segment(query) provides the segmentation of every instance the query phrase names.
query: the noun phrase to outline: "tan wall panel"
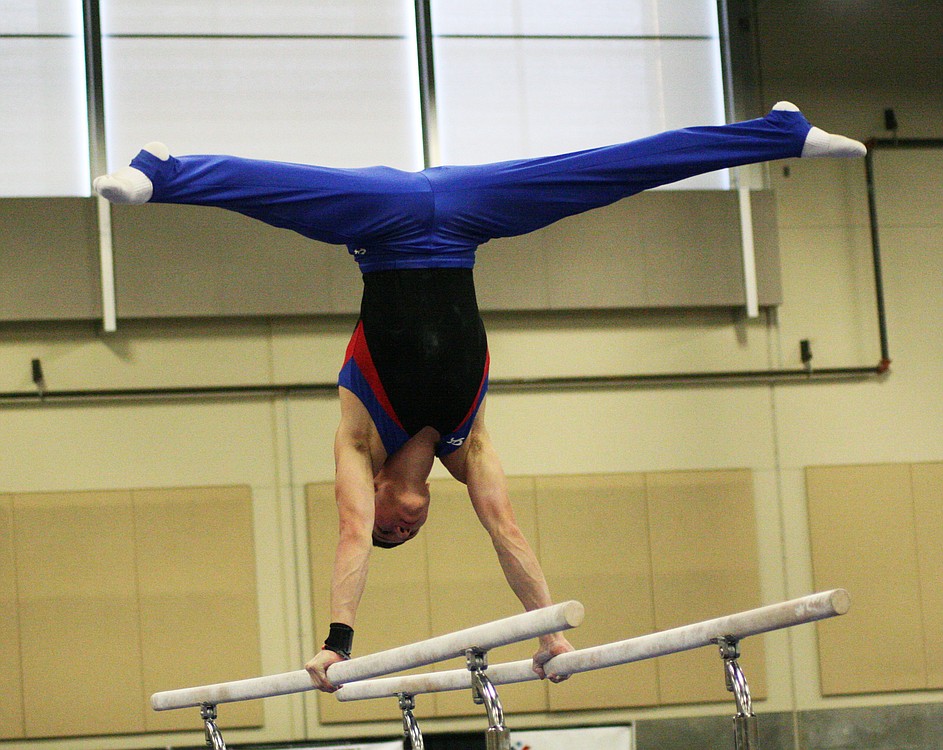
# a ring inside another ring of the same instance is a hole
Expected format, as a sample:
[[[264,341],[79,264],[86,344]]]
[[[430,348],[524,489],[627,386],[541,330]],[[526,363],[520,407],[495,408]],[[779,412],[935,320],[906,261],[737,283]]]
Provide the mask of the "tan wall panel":
[[[668,190],[644,192],[628,200],[564,219],[548,227],[523,236],[493,240],[485,246],[476,266],[480,304],[483,310],[685,307],[742,305],[744,300],[737,192],[710,190]],[[755,191],[753,207],[758,281],[761,305],[774,305],[782,302],[775,203],[766,191]]]
[[[96,207],[96,199],[67,197],[51,198],[0,198],[0,226],[4,227],[0,241],[0,255],[3,272],[0,276],[0,319],[13,321],[87,319],[95,319],[101,317],[101,289]]]
[[[228,487],[138,490],[132,492],[135,515],[145,692],[149,695],[156,691],[260,676],[261,664],[251,489],[244,486]],[[146,712],[146,730],[151,731],[200,728],[198,709],[186,711]],[[262,725],[263,717],[261,700],[221,705],[220,720],[229,727]]]
[[[541,558],[546,575],[556,600],[577,599],[587,608],[584,624],[567,635],[576,648],[582,648],[611,642],[651,632],[654,627],[648,528],[643,479],[641,475],[542,477],[536,479]],[[572,710],[626,706],[652,705],[657,703],[655,662],[649,661],[574,676],[549,690],[552,710]]]
[[[662,630],[756,607],[760,604],[755,515],[751,472],[745,470],[669,472],[646,475],[651,537],[656,629]],[[705,648],[658,659],[660,702],[665,703],[685,703],[729,700],[722,662],[716,650]],[[745,641],[741,662],[755,698],[765,695],[764,651],[761,637]]]
[[[623,201],[588,213],[570,217],[532,234],[506,239],[513,256],[540,258],[540,262],[531,264],[530,273],[539,270],[546,278],[548,304],[549,308],[623,307],[649,305],[648,274],[639,272],[646,261],[639,218],[647,214],[637,201]],[[541,255],[524,254],[525,249],[519,245],[524,238],[532,245],[539,243]],[[526,275],[519,283],[505,290],[512,295],[515,289],[534,285]],[[506,287],[507,281],[498,278],[495,283]]]
[[[13,542],[13,501],[10,495],[0,495],[0,739],[22,738],[25,732],[23,712],[23,698],[21,674],[20,638],[17,605],[16,571]]]
[[[928,688],[943,688],[943,588],[940,583],[943,579],[943,463],[913,464],[912,473],[917,541],[918,566],[920,581],[923,629],[925,640]]]
[[[119,317],[162,317],[292,315],[356,312],[361,284],[355,263],[344,248],[310,240],[293,232],[277,229],[232,212],[194,206],[151,204],[143,207],[114,206],[112,213]],[[349,303],[339,309],[334,300],[346,299]]]
[[[430,636],[428,597],[428,577],[424,534],[420,534],[416,539],[400,547],[388,550],[375,548],[371,555],[369,576],[355,624],[354,655],[363,655],[407,644]],[[327,634],[330,621],[330,581],[337,538],[337,514],[332,483],[306,485],[312,582],[312,599],[315,623],[315,648],[319,648]],[[317,693],[320,722],[327,723],[365,721],[402,718],[396,699],[341,703],[328,694]],[[417,701],[416,717],[434,716],[434,700]]]
[[[627,202],[632,210],[646,209],[638,219],[643,257],[642,274],[646,279],[647,303],[654,307],[677,306],[680,299],[691,305],[743,304],[745,297],[742,270],[742,251],[735,193],[728,191],[684,191],[669,190],[647,192],[635,197],[639,207]],[[757,264],[758,277],[764,275],[762,266]],[[754,236],[755,243],[761,241],[760,236]]]
[[[469,500],[465,486],[451,479],[432,481],[432,503],[428,522],[424,530],[429,560],[429,592],[432,634],[439,635],[519,613],[523,607],[507,584],[488,534],[480,524]],[[536,551],[536,515],[533,480],[529,478],[510,478],[509,489],[519,527]],[[499,693],[506,712],[543,712],[548,708],[545,684],[538,682],[501,686]],[[437,716],[482,715],[483,707],[473,704],[470,691],[437,694]],[[531,658],[539,646],[535,639],[491,650],[488,662],[493,664]],[[465,659],[442,662],[440,669],[465,668]]]
[[[917,573],[917,557],[910,469],[907,465],[809,467],[806,472],[814,582],[818,591],[842,586],[850,591],[854,604],[848,615],[818,626],[822,691],[827,695],[921,689],[926,686],[922,625],[919,606],[920,588]],[[880,648],[892,633],[894,648]]]
[[[14,496],[15,549],[23,656],[24,704],[27,737],[143,732],[145,705],[142,682],[134,551],[134,520],[129,492],[91,492],[87,493],[24,495]]]

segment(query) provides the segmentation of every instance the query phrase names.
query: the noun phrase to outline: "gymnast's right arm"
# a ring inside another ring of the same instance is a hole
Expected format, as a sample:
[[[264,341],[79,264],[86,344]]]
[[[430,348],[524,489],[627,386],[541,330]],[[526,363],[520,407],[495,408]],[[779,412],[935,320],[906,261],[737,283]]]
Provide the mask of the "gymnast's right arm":
[[[331,693],[337,689],[327,678],[326,671],[330,665],[348,657],[357,608],[365,586],[371,549],[375,510],[374,501],[373,467],[367,439],[343,415],[336,435],[334,448],[336,469],[335,491],[339,520],[339,535],[331,583],[331,633],[323,649],[305,665],[316,687]],[[346,649],[335,642],[343,640],[344,632],[349,633]]]

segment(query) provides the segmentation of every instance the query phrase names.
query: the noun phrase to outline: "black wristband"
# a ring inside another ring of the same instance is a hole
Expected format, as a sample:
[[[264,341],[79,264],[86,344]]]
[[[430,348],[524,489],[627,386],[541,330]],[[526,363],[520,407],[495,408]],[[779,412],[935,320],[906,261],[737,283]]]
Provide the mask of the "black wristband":
[[[330,624],[330,630],[328,638],[325,640],[323,648],[335,652],[346,659],[351,657],[353,635],[354,633],[353,628],[343,623],[339,623],[335,622]]]

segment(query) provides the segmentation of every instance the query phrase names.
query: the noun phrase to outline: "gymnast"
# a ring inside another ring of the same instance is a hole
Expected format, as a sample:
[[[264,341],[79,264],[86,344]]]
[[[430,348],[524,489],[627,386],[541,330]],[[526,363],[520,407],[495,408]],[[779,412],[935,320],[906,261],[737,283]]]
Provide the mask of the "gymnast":
[[[221,207],[329,244],[346,245],[363,273],[362,308],[339,375],[340,420],[335,439],[335,489],[340,531],[331,583],[331,627],[323,649],[305,665],[316,688],[334,691],[325,671],[331,664],[350,657],[356,613],[365,584],[371,547],[394,547],[415,537],[427,518],[430,501],[428,478],[436,457],[467,490],[474,511],[489,534],[508,584],[527,611],[553,603],[538,560],[515,522],[504,472],[484,423],[489,361],[486,334],[478,309],[472,272],[477,248],[492,238],[520,235],[654,187],[715,170],[792,157],[857,157],[866,154],[862,143],[812,127],[794,104],[780,101],[765,117],[728,125],[685,128],[626,143],[555,156],[474,166],[443,166],[410,173],[384,167],[341,169],[206,155],[172,157],[163,143],[148,143],[128,166],[94,180],[96,192],[114,203],[172,203]],[[544,678],[543,663],[573,648],[560,633],[542,637],[532,665],[537,676]]]

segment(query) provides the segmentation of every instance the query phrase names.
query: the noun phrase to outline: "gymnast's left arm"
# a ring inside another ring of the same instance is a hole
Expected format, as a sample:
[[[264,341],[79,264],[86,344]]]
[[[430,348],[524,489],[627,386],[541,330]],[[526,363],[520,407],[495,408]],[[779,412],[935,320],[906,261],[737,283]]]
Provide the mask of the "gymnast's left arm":
[[[506,580],[527,611],[549,606],[553,603],[544,574],[535,554],[518,526],[510,500],[506,478],[497,453],[479,415],[462,453],[463,464],[460,471],[451,471],[455,476],[465,483],[476,514],[490,536]],[[543,679],[546,675],[542,667],[552,657],[574,649],[561,632],[540,637],[540,647],[534,657],[534,671]],[[556,683],[565,677],[552,678]]]

